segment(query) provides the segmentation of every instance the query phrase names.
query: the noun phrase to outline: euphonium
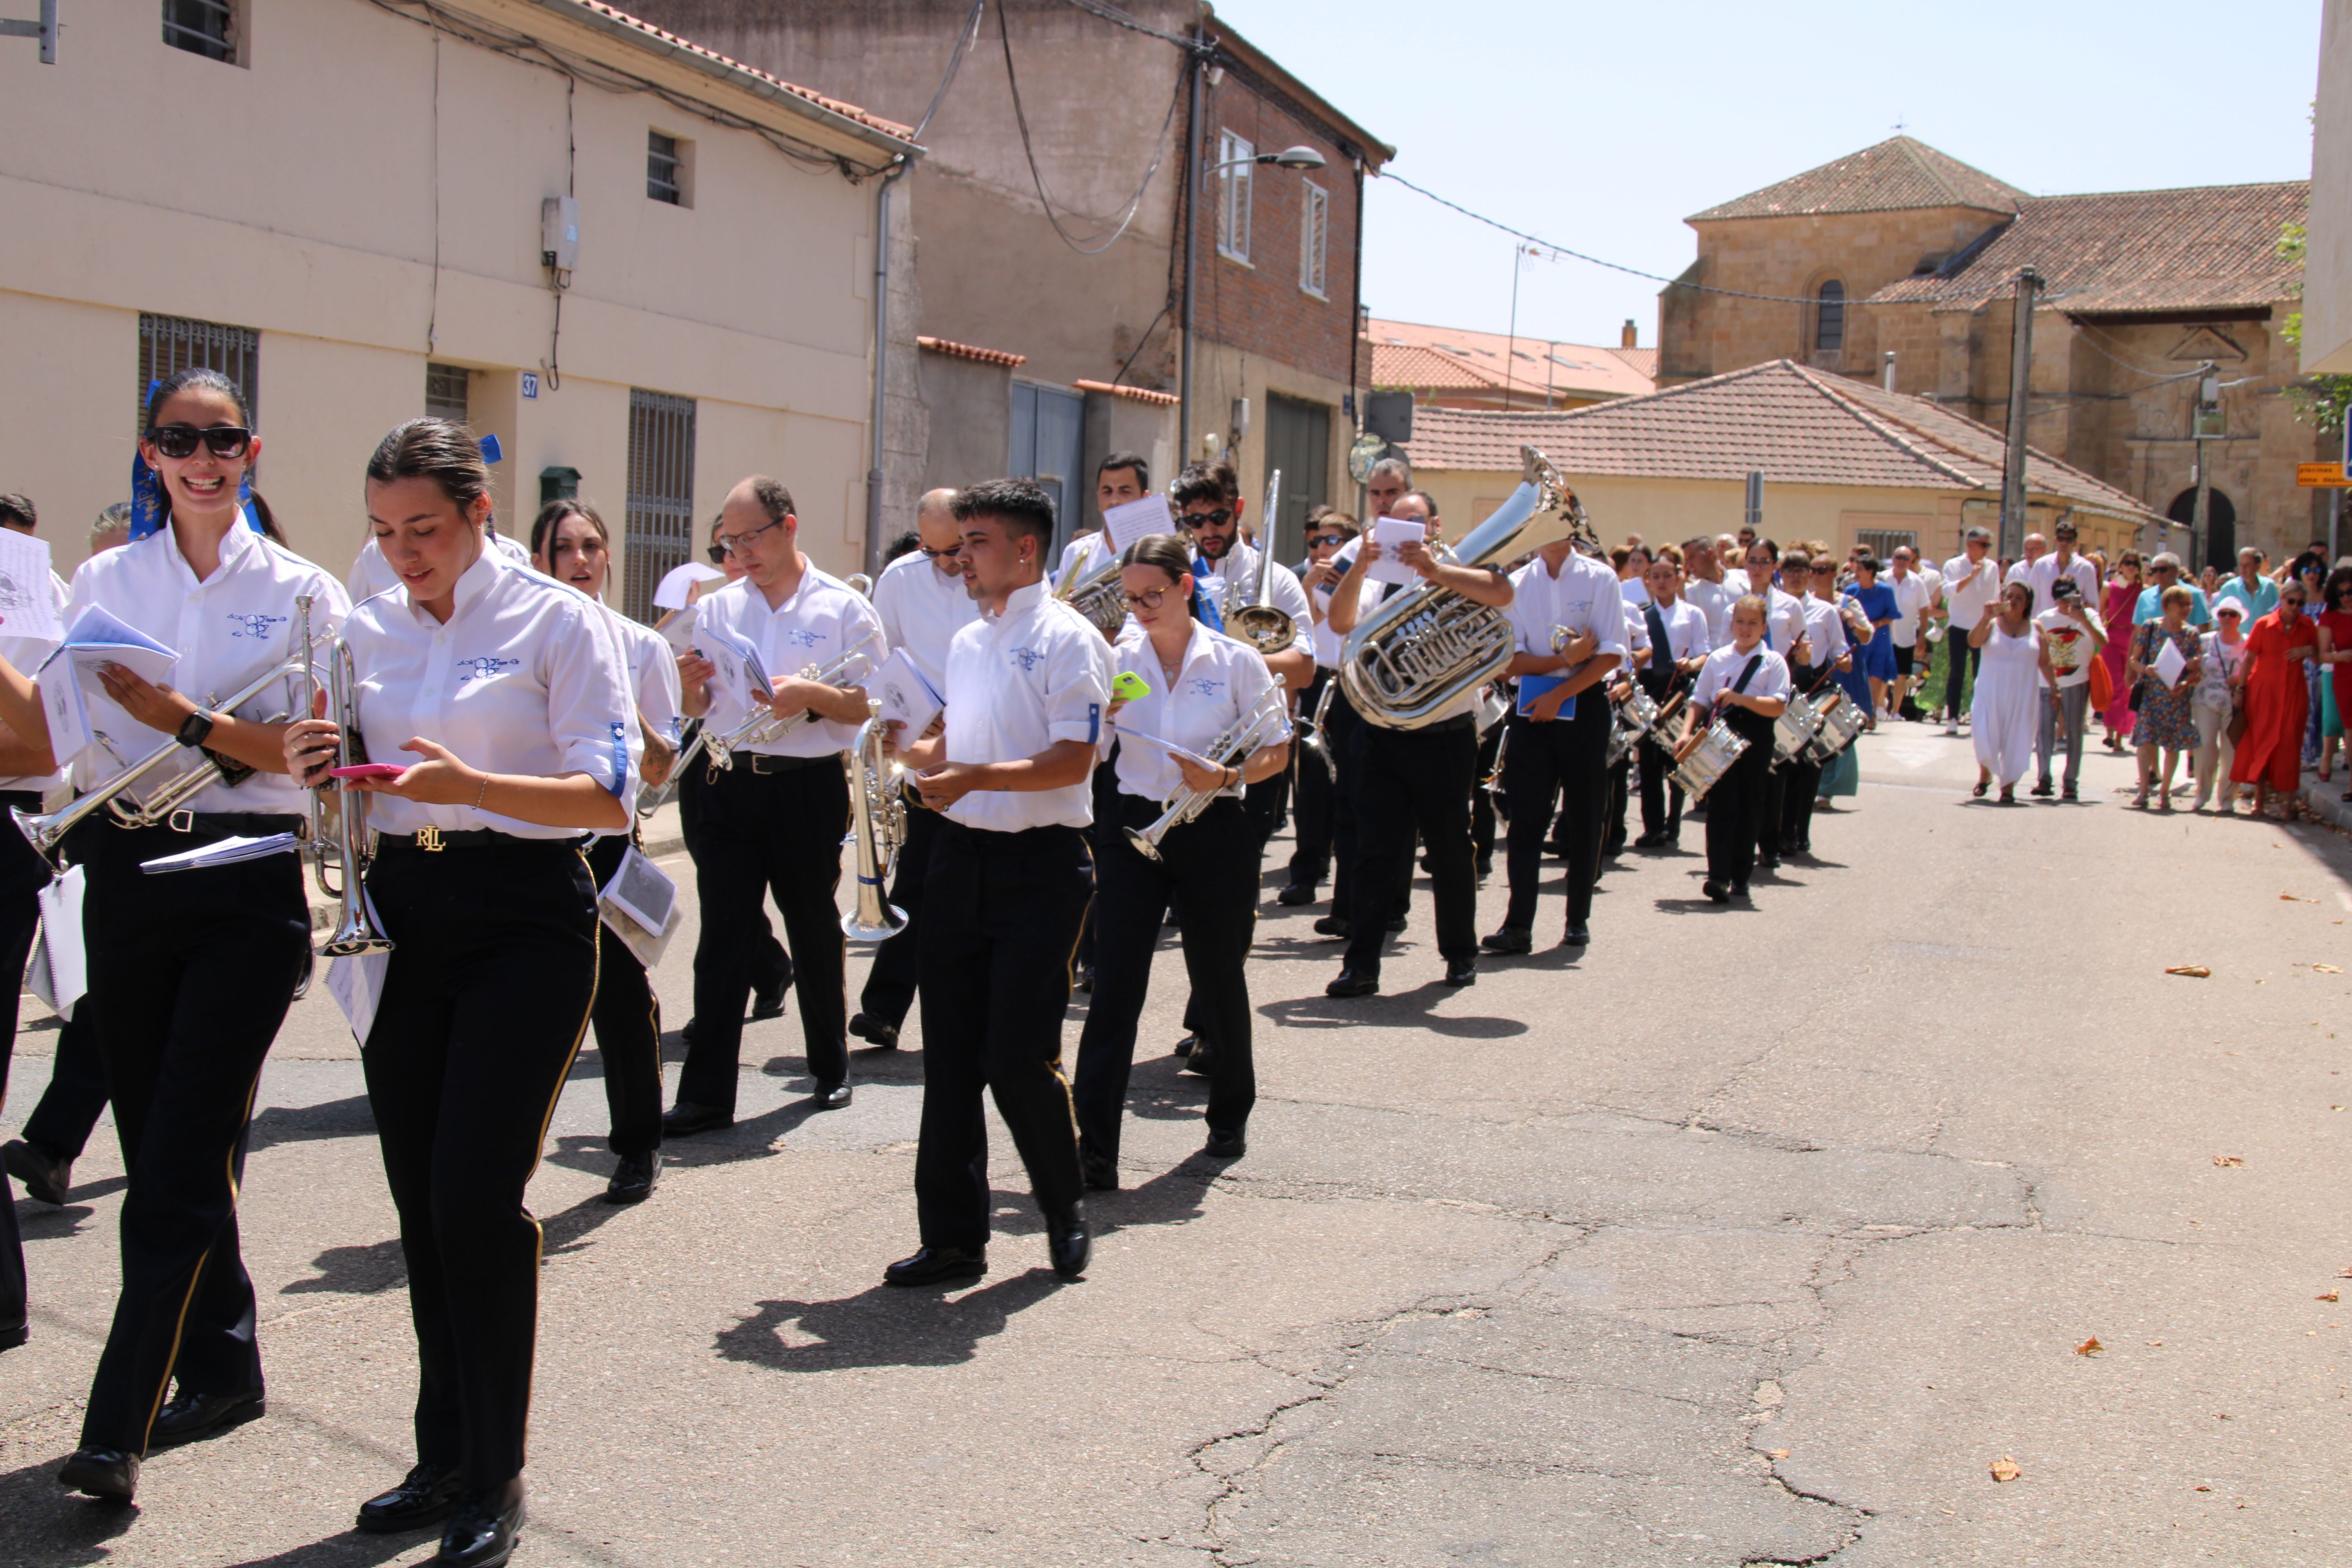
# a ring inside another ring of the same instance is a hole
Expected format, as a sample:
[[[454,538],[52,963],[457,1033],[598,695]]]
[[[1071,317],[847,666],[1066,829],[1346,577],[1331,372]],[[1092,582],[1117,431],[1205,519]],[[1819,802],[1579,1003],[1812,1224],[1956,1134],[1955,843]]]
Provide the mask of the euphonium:
[[[1106,530],[1096,537],[1108,555],[1098,563],[1094,562],[1096,548],[1091,543],[1082,552],[1055,592],[1055,597],[1071,605],[1106,634],[1115,635],[1126,621],[1128,612],[1118,551],[1112,547]]]
[[[1507,667],[1516,645],[1515,631],[1506,612],[1475,603],[1447,588],[1425,581],[1392,595],[1356,625],[1344,644],[1339,674],[1351,703],[1366,721],[1392,729],[1417,729],[1432,723],[1458,698],[1496,678]],[[1549,461],[1532,447],[1522,447],[1523,481],[1499,509],[1465,538],[1452,563],[1478,568],[1507,562],[1567,534],[1592,537],[1583,510]]]
[[[367,794],[352,789],[348,780],[324,781],[312,790],[310,809],[310,849],[316,883],[323,895],[340,900],[335,930],[313,950],[329,958],[389,953],[395,944],[376,924],[365,897],[363,879],[373,857],[366,834]],[[356,672],[350,644],[337,636],[329,641],[328,704],[338,731],[334,766],[352,766],[359,758]],[[340,888],[328,879],[322,793],[331,784],[336,792],[338,806],[336,853],[342,876]],[[316,705],[318,679],[310,631],[311,600],[306,595],[297,600],[306,649],[303,668],[307,692],[306,711]]]
[[[1286,721],[1287,700],[1284,688],[1277,685],[1265,692],[1252,710],[1220,734],[1203,752],[1212,763],[1223,766],[1239,767],[1260,747],[1268,743],[1271,731]],[[1159,843],[1171,828],[1195,819],[1221,792],[1195,791],[1181,787],[1165,802],[1162,815],[1144,829],[1125,829],[1129,841],[1149,858],[1159,860]]]
[[[856,877],[853,911],[841,919],[841,930],[853,942],[883,942],[901,931],[908,921],[905,913],[887,901],[884,887],[906,838],[906,805],[898,789],[901,767],[885,752],[886,726],[878,701],[868,700],[868,716],[847,756]]]
[[[1225,614],[1225,630],[1231,635],[1254,646],[1261,655],[1270,656],[1286,650],[1297,640],[1297,626],[1292,616],[1271,605],[1271,585],[1276,569],[1272,554],[1272,543],[1279,499],[1281,470],[1271,470],[1261,520],[1258,583],[1255,599]]]

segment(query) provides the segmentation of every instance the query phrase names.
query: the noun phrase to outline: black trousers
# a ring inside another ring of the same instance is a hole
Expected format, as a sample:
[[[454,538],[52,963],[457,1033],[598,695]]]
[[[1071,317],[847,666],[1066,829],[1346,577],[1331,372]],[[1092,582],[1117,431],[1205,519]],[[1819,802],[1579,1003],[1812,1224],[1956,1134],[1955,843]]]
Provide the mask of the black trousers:
[[[1969,711],[1963,698],[1964,681],[1980,664],[1981,649],[1969,646],[1965,633],[1955,621],[1946,638],[1948,664],[1943,703],[1951,723],[1959,723]]]
[[[1777,817],[1767,829],[1766,811],[1770,800],[1769,783],[1776,776],[1770,767],[1772,721],[1744,709],[1725,709],[1723,716],[1728,727],[1749,742],[1748,747],[1708,792],[1706,838],[1708,880],[1743,888],[1752,875],[1760,837],[1768,831],[1777,835]]]
[[[1336,780],[1321,763],[1300,748],[1295,748],[1295,847],[1288,868],[1290,882],[1311,887],[1320,884],[1330,874],[1334,839]],[[1333,670],[1318,665],[1315,678],[1300,695],[1300,712],[1305,718],[1312,715],[1328,682],[1337,678]],[[1332,715],[1343,705],[1334,698]],[[1332,743],[1329,734],[1322,737],[1327,747]]]
[[[1787,787],[1787,772],[1770,768],[1771,742],[1770,723],[1768,720],[1761,742],[1751,738],[1751,752],[1760,748],[1765,755],[1764,771],[1758,786],[1761,794],[1756,806],[1755,820],[1758,857],[1778,863]],[[1743,709],[1736,710],[1744,717],[1755,717]],[[1745,728],[1735,725],[1744,734]]]
[[[847,1077],[845,947],[835,900],[842,841],[850,823],[846,778],[837,756],[820,757],[784,773],[755,773],[748,753],[721,773],[701,800],[698,901],[702,928],[695,972],[696,1032],[679,1078],[678,1100],[733,1112],[742,1024],[757,971],[762,900],[772,894],[784,920],[809,1073],[822,1084],[840,1083]]]
[[[1013,1138],[1040,1207],[1049,1216],[1071,1212],[1083,1197],[1073,1107],[1059,1064],[1075,946],[1090,897],[1084,836],[1076,827],[1049,826],[1006,834],[973,829],[944,820],[927,883],[920,947],[925,1081],[915,1177],[921,1241],[927,1246],[980,1248],[989,1237],[991,1206],[982,1095],[991,1095]]]
[[[1118,746],[1115,740],[1108,753],[1096,765],[1090,775],[1091,824],[1099,826],[1114,814],[1118,793],[1116,767]],[[1095,963],[1096,936],[1091,895],[1097,884],[1097,871],[1093,828],[1081,834],[1082,843],[1086,850],[1089,900],[1075,951],[1075,963],[1079,970],[1091,971]]]
[[[54,1160],[70,1162],[79,1157],[110,1095],[92,1008],[76,1008],[76,1016],[60,1030],[48,1082],[24,1125],[24,1137]]]
[[[14,846],[0,840],[0,973],[21,975],[34,939],[38,920],[37,890],[48,880],[47,868],[19,835]],[[0,1331],[21,1329],[26,1322],[27,1287],[14,1195],[4,1172],[0,1173]],[[11,987],[0,1004],[0,1023],[5,1024],[5,1037],[0,1037],[0,1106],[4,1106],[20,1003],[20,987]],[[30,804],[29,809],[38,811],[38,797],[27,795],[20,799],[0,795],[0,805]]]
[[[1679,835],[1685,794],[1671,778],[1675,764],[1671,752],[1646,735],[1634,750],[1640,769],[1640,793],[1643,826],[1645,835],[1663,835],[1671,839]]]
[[[1204,1040],[1211,1041],[1207,1125],[1213,1131],[1243,1129],[1255,1102],[1251,1016],[1244,968],[1254,933],[1261,839],[1241,800],[1216,800],[1197,818],[1167,833],[1157,861],[1137,850],[1120,829],[1144,826],[1160,816],[1161,804],[1122,794],[1118,816],[1096,837],[1099,884],[1093,911],[1097,933],[1096,985],[1078,1050],[1073,1095],[1082,1147],[1116,1160],[1137,1034],[1163,917],[1174,900],[1191,994],[1190,1015]]]
[[[1567,924],[1588,924],[1608,811],[1609,772],[1604,762],[1612,721],[1610,707],[1597,684],[1578,694],[1575,712],[1569,718],[1539,723],[1515,712],[1507,721],[1513,727],[1505,755],[1505,787],[1509,816],[1507,847],[1509,900],[1504,925],[1511,929],[1532,930],[1545,841],[1558,799],[1567,871]]]
[[[1327,714],[1326,744],[1337,768],[1330,797],[1333,826],[1332,910],[1335,915],[1352,919],[1356,872],[1360,852],[1360,828],[1363,806],[1360,796],[1367,726],[1354,710],[1342,687]]]
[[[1612,854],[1623,847],[1628,837],[1628,821],[1633,791],[1632,784],[1633,756],[1630,752],[1612,765],[1607,766],[1607,822],[1603,837],[1603,851]]]
[[[699,878],[704,864],[699,830],[705,801],[712,788],[712,768],[699,756],[688,764],[677,792],[681,836]],[[775,937],[763,902],[758,911],[754,935],[754,988],[764,991],[779,989],[793,976],[791,961]],[[711,940],[707,926],[698,934],[695,967],[701,972],[704,945]],[[699,1035],[698,1024],[691,1032]]]
[[[1346,967],[1360,974],[1378,975],[1389,920],[1402,908],[1396,889],[1410,883],[1416,828],[1430,860],[1440,953],[1450,962],[1475,956],[1475,883],[1469,802],[1475,780],[1478,740],[1472,719],[1465,717],[1410,731],[1364,724],[1361,739],[1362,769],[1357,796],[1361,817]]]
[[[152,1418],[175,1374],[183,1393],[229,1394],[262,1389],[253,1288],[239,1254],[235,1211],[253,1100],[265,1058],[310,960],[310,927],[299,859],[289,854],[224,867],[151,876],[139,871],[140,861],[194,847],[222,834],[124,829],[92,819],[68,839],[68,857],[86,867],[85,924],[89,991],[81,1006],[93,1007],[129,1182],[121,1215],[121,1286],[105,1348],[99,1359],[82,1428],[81,1446],[143,1453]]]
[[[571,840],[522,840],[429,852],[386,843],[367,884],[394,950],[362,1061],[398,1225],[418,1346],[419,1386],[415,1422],[417,1462],[459,1468],[468,1489],[498,1487],[523,1468],[534,1350],[542,1229],[522,1202],[557,1099],[588,1024],[598,977],[595,891],[585,860]]]
[[[1810,830],[1823,770],[1818,763],[1792,763],[1779,770],[1784,780],[1780,833],[1783,849],[1790,852],[1809,847]]]
[[[609,1117],[608,1148],[625,1158],[641,1158],[659,1149],[663,1072],[659,1001],[636,954],[600,920],[597,923],[598,978],[592,1019],[602,1067]],[[610,835],[593,841],[585,857],[595,886],[601,889],[614,878],[633,839]]]
[[[910,797],[905,803],[906,837],[895,859],[887,900],[908,917],[905,928],[877,946],[860,997],[859,1011],[895,1028],[902,1026],[915,1001],[919,979],[919,925],[923,891],[942,818]]]

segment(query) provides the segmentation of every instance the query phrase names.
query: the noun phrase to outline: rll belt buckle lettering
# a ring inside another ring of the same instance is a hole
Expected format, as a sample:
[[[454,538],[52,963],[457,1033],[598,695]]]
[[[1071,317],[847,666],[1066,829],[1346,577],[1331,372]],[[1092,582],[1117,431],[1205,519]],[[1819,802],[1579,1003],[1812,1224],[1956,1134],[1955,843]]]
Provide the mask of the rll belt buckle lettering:
[[[438,828],[435,826],[428,826],[417,831],[415,836],[415,842],[417,848],[430,852],[441,852],[445,847],[445,843]]]

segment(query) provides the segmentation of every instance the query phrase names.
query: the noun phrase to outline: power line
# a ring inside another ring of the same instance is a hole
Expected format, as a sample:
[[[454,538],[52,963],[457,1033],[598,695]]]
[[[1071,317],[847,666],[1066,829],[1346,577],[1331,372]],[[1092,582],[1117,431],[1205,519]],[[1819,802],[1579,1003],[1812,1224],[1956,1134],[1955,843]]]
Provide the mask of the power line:
[[[1097,244],[1082,243],[1066,229],[1039,171],[1010,45],[1005,4],[999,0],[997,10],[1001,43],[1024,157],[1045,215],[1057,236],[1073,250],[1087,257],[1104,253],[1121,237],[1139,214],[1141,203],[1164,159],[1171,142],[1170,136],[1189,78],[1189,72],[1179,72],[1154,156],[1133,196],[1128,201],[1110,232]],[[1112,222],[1111,216],[1083,214],[1073,211],[1071,215],[1101,225]],[[1094,15],[1104,15],[1094,4],[1072,0]]]
[[[975,0],[966,25],[961,30],[938,88],[909,140],[919,143],[925,132],[940,107],[970,47],[975,43],[986,0]]]

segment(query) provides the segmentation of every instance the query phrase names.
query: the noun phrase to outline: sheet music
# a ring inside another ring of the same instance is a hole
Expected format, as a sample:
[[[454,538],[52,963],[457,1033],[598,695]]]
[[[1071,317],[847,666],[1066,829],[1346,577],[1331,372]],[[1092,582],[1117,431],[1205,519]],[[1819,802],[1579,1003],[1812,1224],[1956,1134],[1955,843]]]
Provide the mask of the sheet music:
[[[47,542],[10,530],[0,530],[0,634],[59,641],[64,637],[54,591],[50,548]]]
[[[1144,538],[1156,533],[1173,534],[1178,531],[1165,496],[1152,494],[1106,510],[1103,514],[1109,552],[1118,555]],[[1073,571],[1083,577],[1088,568],[1098,567],[1107,557],[1102,544],[1091,545],[1073,565]]]
[[[1395,558],[1395,552],[1402,542],[1425,541],[1428,526],[1421,521],[1384,517],[1374,521],[1373,540],[1381,547],[1381,556],[1366,568],[1365,579],[1398,585],[1409,585],[1420,582],[1419,574]]]

